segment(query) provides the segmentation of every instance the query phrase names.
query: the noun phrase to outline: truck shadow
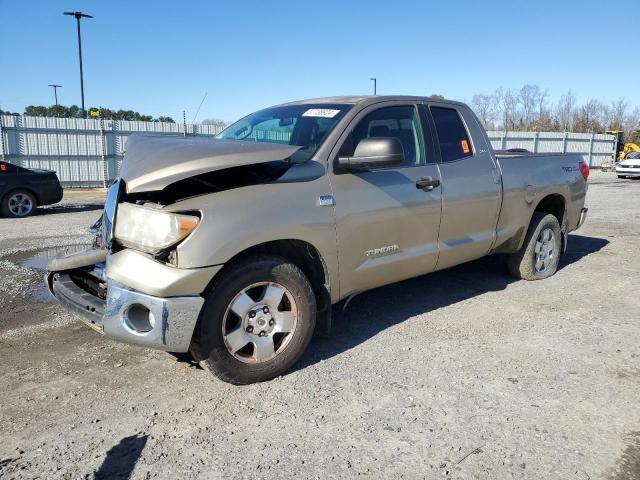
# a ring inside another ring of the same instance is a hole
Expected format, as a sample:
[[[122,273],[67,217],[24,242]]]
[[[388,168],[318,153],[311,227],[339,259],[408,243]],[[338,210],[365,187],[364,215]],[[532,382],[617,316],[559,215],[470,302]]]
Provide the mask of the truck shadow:
[[[511,283],[517,281],[507,273],[504,256],[495,255],[448,269],[365,292],[353,298],[346,310],[342,311],[344,301],[334,306],[333,327],[329,338],[316,337],[293,370],[301,369],[344,352],[366,341],[386,329],[417,315],[435,311],[461,301],[486,293],[504,290]],[[560,270],[605,247],[610,242],[605,239],[571,234],[566,254],[562,257],[559,268]]]
[[[567,250],[560,259],[559,270],[560,270],[567,266],[580,260],[584,257],[600,250],[610,243],[607,239],[570,234],[568,238],[568,246]]]

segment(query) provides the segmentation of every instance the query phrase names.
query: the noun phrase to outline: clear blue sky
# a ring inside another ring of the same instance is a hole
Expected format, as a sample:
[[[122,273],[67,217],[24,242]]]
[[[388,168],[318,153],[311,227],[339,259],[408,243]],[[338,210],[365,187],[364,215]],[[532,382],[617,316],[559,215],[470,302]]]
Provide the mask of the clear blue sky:
[[[571,88],[581,102],[593,97],[608,102],[623,95],[631,104],[640,105],[640,71],[637,30],[630,27],[629,19],[639,17],[639,0],[601,1],[472,1],[334,0],[306,1],[132,1],[0,0],[0,109],[22,112],[26,104],[54,104],[50,83],[63,84],[58,97],[62,104],[80,104],[75,18],[62,16],[64,10],[82,10],[96,17],[82,22],[86,105],[131,109],[156,116],[169,115],[179,121],[185,108],[190,122],[205,92],[209,93],[197,120],[209,117],[233,120],[256,109],[289,100],[317,96],[371,93],[370,77],[378,77],[378,94],[442,94],[449,98],[469,101],[474,93],[490,93],[498,87],[518,88],[527,83],[549,89],[552,101]]]

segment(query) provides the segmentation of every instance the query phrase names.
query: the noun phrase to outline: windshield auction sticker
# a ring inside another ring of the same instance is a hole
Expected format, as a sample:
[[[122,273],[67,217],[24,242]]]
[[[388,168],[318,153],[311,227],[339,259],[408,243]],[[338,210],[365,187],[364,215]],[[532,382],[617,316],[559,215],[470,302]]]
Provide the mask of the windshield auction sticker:
[[[313,117],[332,118],[336,116],[341,111],[334,109],[309,109],[301,116],[308,117]]]

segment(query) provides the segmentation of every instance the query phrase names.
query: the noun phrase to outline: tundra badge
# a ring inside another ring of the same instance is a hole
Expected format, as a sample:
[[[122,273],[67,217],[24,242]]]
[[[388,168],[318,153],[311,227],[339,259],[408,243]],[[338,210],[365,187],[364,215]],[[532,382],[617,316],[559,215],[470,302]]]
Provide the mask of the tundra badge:
[[[382,256],[383,255],[391,254],[399,250],[399,246],[396,244],[391,245],[372,249],[365,251],[365,256],[368,257]]]

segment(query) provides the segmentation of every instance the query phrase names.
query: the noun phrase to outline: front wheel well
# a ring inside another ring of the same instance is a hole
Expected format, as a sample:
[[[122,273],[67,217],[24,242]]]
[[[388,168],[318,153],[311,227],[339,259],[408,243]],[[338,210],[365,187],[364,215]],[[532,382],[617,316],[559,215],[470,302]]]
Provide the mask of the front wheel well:
[[[318,250],[311,244],[305,241],[293,239],[283,239],[263,243],[251,247],[237,254],[226,263],[222,270],[232,268],[235,263],[249,256],[264,254],[269,254],[279,256],[288,260],[301,269],[310,282],[315,294],[317,307],[319,312],[323,311],[331,306],[329,277],[326,264]]]

